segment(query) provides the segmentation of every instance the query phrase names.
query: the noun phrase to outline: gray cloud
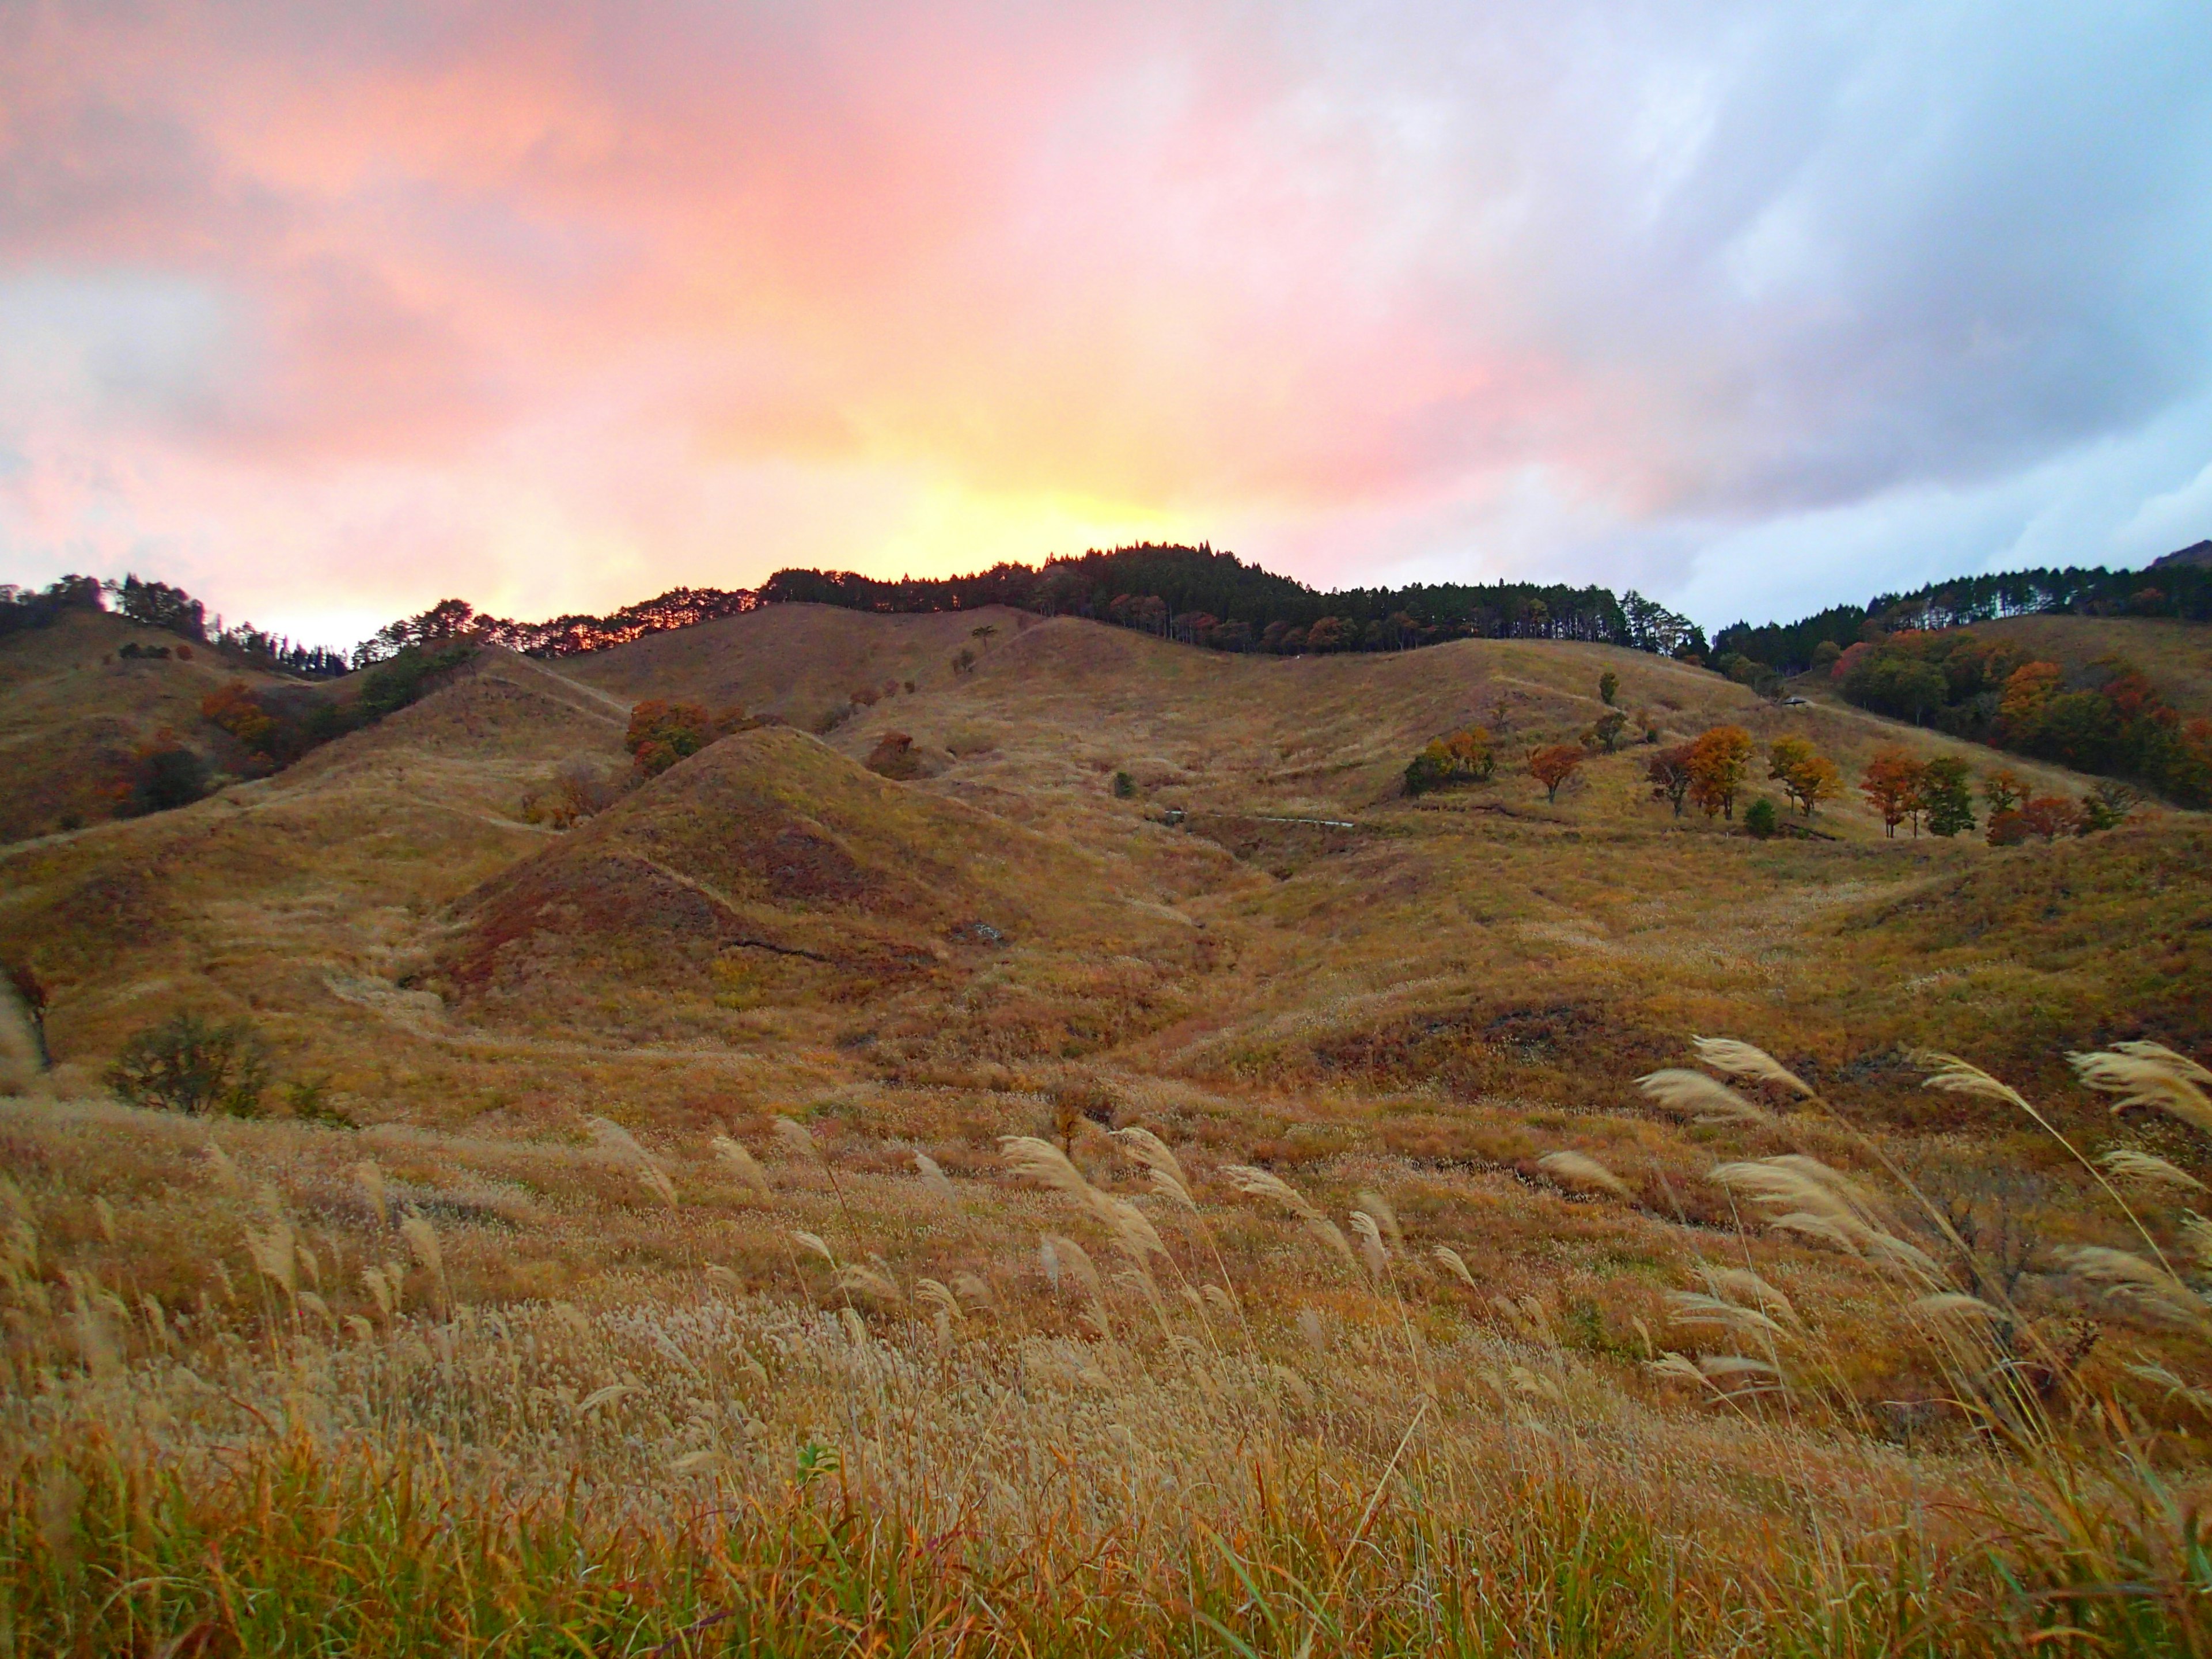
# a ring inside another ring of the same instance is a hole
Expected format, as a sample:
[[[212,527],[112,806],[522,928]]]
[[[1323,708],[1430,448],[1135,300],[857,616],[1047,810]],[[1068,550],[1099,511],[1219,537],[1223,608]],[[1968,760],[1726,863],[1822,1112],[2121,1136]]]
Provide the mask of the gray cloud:
[[[1539,573],[1635,584],[1727,622],[2017,559],[2136,560],[2203,533],[2212,433],[2212,10],[2176,3],[1563,4],[876,8],[197,6],[26,9],[0,18],[0,578],[40,580],[74,559],[179,547],[246,603],[306,614],[319,579],[338,611],[413,599],[360,573],[364,523],[437,552],[382,563],[529,608],[622,599],[641,581],[752,579],[784,560],[901,558],[945,492],[1106,499],[1325,581]]]

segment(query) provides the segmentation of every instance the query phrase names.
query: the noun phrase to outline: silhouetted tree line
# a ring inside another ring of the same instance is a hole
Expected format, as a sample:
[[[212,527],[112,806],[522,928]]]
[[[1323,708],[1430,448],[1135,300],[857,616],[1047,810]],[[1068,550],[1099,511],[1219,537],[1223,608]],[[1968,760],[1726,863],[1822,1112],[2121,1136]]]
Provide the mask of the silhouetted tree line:
[[[2212,566],[2181,562],[2201,550],[2192,548],[2159,562],[2149,569],[2112,571],[2101,567],[2041,569],[1953,579],[1905,594],[1879,594],[1864,605],[1837,605],[1794,623],[1753,627],[1741,622],[1720,631],[1713,643],[1717,658],[1736,654],[1790,674],[1814,666],[1816,653],[1824,642],[1840,647],[1900,632],[1948,629],[2014,616],[2044,614],[2161,617],[2197,621],[2212,620]]]
[[[1047,615],[1076,615],[1215,649],[1285,653],[1399,650],[1465,637],[1566,639],[1609,643],[1670,654],[1703,653],[1706,641],[1694,623],[1633,592],[1617,597],[1607,588],[1526,583],[1414,585],[1401,588],[1357,588],[1325,592],[1209,547],[1146,544],[1048,560],[1040,567],[1006,562],[965,577],[880,580],[848,573],[792,569],[776,572],[760,590],[761,603],[809,602],[879,612],[958,611],[999,605]]]
[[[605,649],[649,635],[751,611],[764,602],[763,595],[750,590],[678,587],[602,617],[573,613],[539,623],[521,623],[478,612],[465,600],[444,599],[419,615],[394,622],[357,646],[351,658],[356,669],[384,661],[408,649],[465,639],[501,646],[535,657],[556,658]]]
[[[0,584],[0,638],[18,631],[47,627],[70,611],[108,611],[139,625],[167,632],[185,641],[212,646],[238,665],[308,678],[331,678],[349,672],[346,654],[326,647],[301,645],[246,623],[226,629],[219,617],[210,625],[204,604],[179,587],[128,574],[119,583],[73,573],[39,590]],[[146,654],[126,645],[125,655]]]

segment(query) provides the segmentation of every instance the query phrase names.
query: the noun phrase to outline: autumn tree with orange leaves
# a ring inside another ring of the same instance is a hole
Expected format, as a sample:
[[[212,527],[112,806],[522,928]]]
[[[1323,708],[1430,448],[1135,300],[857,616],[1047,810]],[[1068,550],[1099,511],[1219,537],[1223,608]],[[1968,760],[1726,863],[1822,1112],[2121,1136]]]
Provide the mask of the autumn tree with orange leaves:
[[[1535,750],[1529,756],[1530,772],[1547,789],[1548,801],[1555,803],[1559,789],[1577,773],[1583,761],[1584,750],[1577,744],[1551,744]]]
[[[1878,750],[1869,762],[1860,781],[1861,793],[1884,823],[1887,834],[1893,839],[1897,826],[1910,818],[1916,839],[1923,806],[1924,766],[1910,750],[1893,744]]]
[[[1769,746],[1770,778],[1780,782],[1785,793],[1805,817],[1812,817],[1820,801],[1834,798],[1843,791],[1840,775],[1833,763],[1820,754],[1807,738],[1791,733],[1778,738]]]
[[[1749,733],[1741,726],[1725,726],[1708,729],[1692,744],[1689,761],[1691,777],[1689,796],[1709,819],[1717,814],[1732,820],[1734,802],[1746,779],[1754,744]]]

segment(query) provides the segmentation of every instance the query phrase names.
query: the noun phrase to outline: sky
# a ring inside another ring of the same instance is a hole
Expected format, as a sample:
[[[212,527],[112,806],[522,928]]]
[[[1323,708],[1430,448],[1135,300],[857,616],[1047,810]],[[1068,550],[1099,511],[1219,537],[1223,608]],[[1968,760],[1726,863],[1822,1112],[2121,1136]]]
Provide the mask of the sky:
[[[2049,563],[2136,564],[2212,534],[2212,7],[2176,3],[1823,0],[1112,3],[283,0],[0,0],[0,582],[134,570],[185,586],[227,615],[339,646],[448,594],[517,618],[611,608],[679,584],[749,586],[786,564],[934,575],[1140,539],[1207,541],[1322,586],[1515,578],[1637,587],[1708,624],[1786,617],[1955,574]]]

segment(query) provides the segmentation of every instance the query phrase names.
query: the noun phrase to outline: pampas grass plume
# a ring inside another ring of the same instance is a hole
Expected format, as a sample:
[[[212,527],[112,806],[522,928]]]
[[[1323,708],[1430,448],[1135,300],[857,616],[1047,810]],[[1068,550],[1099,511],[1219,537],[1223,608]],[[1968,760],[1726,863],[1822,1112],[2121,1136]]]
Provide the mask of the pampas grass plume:
[[[1729,1075],[1751,1078],[1783,1086],[1805,1097],[1814,1097],[1817,1092],[1765,1051],[1751,1044],[1733,1039],[1696,1037],[1692,1043],[1700,1061]]]
[[[1771,1113],[1703,1073],[1682,1068],[1664,1068],[1638,1079],[1638,1089],[1656,1104],[1700,1124],[1735,1123],[1748,1127],[1770,1125],[1774,1121]]]
[[[1603,1164],[1584,1154],[1571,1151],[1558,1151],[1545,1154],[1537,1160],[1538,1167],[1560,1184],[1578,1188],[1603,1190],[1626,1201],[1633,1197],[1628,1186]]]
[[[732,1136],[719,1135],[713,1138],[711,1146],[715,1157],[732,1170],[741,1183],[765,1200],[772,1199],[772,1192],[763,1170],[747,1148]]]

